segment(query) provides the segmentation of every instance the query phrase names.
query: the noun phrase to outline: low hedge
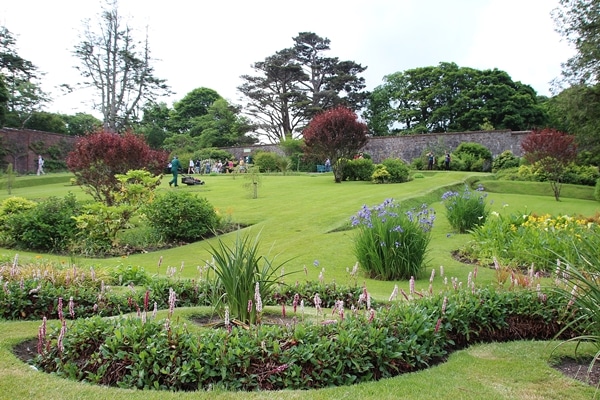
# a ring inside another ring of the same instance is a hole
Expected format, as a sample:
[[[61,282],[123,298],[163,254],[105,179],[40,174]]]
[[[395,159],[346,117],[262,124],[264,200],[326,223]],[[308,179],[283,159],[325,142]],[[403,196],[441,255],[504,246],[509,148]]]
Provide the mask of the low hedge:
[[[47,335],[40,334],[40,354],[33,363],[41,370],[71,379],[118,387],[180,391],[208,390],[212,388],[240,391],[319,388],[353,384],[385,378],[422,369],[443,361],[451,351],[479,341],[536,339],[548,339],[557,334],[574,315],[569,313],[562,297],[529,290],[509,292],[484,288],[475,290],[456,290],[409,302],[402,301],[374,310],[354,309],[343,314],[339,308],[332,320],[324,319],[319,323],[294,323],[284,326],[255,326],[248,329],[201,329],[201,333],[189,332],[185,323],[141,317],[104,319],[95,317],[73,321]]]

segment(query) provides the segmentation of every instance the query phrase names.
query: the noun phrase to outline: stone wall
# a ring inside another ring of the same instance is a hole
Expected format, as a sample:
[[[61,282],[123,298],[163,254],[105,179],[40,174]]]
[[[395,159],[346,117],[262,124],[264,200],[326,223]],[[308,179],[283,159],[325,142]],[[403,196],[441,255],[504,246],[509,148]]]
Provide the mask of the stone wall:
[[[379,163],[387,158],[394,157],[399,158],[409,163],[430,149],[452,152],[460,144],[464,142],[472,142],[481,144],[490,150],[495,157],[506,150],[511,150],[515,156],[522,156],[521,141],[531,131],[516,131],[504,130],[502,131],[482,131],[428,134],[397,136],[370,137],[367,143],[362,150],[370,155],[375,163]],[[233,147],[221,148],[234,155],[236,159],[254,154],[258,151],[269,151],[284,154],[282,149],[276,145],[255,145],[253,146]]]
[[[491,151],[494,157],[506,150],[511,150],[515,156],[522,156],[521,141],[531,131],[516,131],[504,130],[502,131],[485,131],[427,134],[399,136],[370,137],[367,144],[362,150],[370,155],[375,163],[379,163],[388,157],[397,157],[409,163],[430,149],[452,152],[461,142],[473,142],[482,144]],[[53,145],[73,146],[78,137],[32,130],[24,130],[8,128],[1,128],[0,133],[0,146],[10,151],[4,158],[4,164],[12,163],[15,171],[21,173],[35,172],[37,167],[37,149],[45,149]],[[237,159],[251,155],[259,151],[269,151],[284,155],[283,150],[277,145],[254,145],[246,146],[221,148],[234,155]],[[49,158],[42,150],[42,155],[45,159]]]
[[[13,170],[21,174],[34,173],[37,169],[37,160],[40,153],[45,160],[50,159],[49,155],[43,151],[52,146],[59,146],[67,148],[72,148],[78,137],[34,130],[5,128],[0,128],[0,145],[5,155],[2,160],[3,168],[9,163],[13,163]]]

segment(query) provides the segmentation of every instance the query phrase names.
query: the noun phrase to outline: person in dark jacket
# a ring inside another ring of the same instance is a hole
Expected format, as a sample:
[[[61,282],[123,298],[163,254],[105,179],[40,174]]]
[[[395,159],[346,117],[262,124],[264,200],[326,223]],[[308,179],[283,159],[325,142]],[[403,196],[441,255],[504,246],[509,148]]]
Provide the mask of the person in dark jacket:
[[[178,185],[177,181],[178,173],[179,169],[181,168],[181,164],[177,156],[174,156],[174,157],[171,163],[171,171],[173,176],[173,180],[169,181],[169,186],[175,185],[173,186],[177,187]]]

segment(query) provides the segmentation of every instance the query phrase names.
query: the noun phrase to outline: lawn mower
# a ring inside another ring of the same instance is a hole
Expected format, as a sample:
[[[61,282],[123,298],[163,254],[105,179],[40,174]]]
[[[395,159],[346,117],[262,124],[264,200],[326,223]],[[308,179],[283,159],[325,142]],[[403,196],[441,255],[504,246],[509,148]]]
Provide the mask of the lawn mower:
[[[203,185],[206,183],[205,182],[201,180],[181,173],[182,178],[181,179],[181,183],[184,184],[191,186],[194,185]]]

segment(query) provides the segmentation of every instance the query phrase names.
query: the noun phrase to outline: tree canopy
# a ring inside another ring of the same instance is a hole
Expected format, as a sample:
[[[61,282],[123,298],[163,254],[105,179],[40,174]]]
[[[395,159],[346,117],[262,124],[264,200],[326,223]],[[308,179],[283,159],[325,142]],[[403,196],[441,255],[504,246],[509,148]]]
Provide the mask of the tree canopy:
[[[335,183],[342,182],[343,170],[346,162],[354,156],[367,142],[367,125],[359,121],[357,115],[351,110],[343,106],[339,106],[320,113],[315,116],[303,132],[305,147],[308,155],[324,161],[329,158],[334,174]]]
[[[107,0],[98,21],[97,29],[92,28],[90,20],[85,21],[81,41],[74,47],[74,55],[80,62],[77,68],[84,80],[79,85],[83,87],[93,87],[97,93],[97,100],[94,105],[102,114],[105,128],[115,132],[120,132],[130,127],[133,121],[136,121],[145,102],[155,100],[158,96],[169,94],[170,90],[163,79],[155,78],[147,33],[144,41],[135,41],[133,28],[121,17],[116,0]]]
[[[576,51],[574,56],[563,64],[563,74],[570,82],[580,84],[600,84],[600,0],[559,0],[559,6],[553,12],[557,32],[573,45]]]
[[[546,176],[552,187],[555,198],[559,202],[562,177],[568,165],[575,160],[577,153],[577,148],[574,136],[552,129],[544,129],[539,131],[534,130],[523,139],[521,146],[524,152],[524,158],[530,163],[541,169]]]
[[[142,136],[127,132],[119,134],[101,130],[81,138],[76,143],[75,147],[67,156],[67,165],[70,171],[75,174],[78,184],[84,187],[86,191],[96,200],[104,203],[109,206],[114,204],[119,183],[116,174],[125,174],[130,170],[144,169],[154,174],[161,174],[168,161],[168,152],[153,150],[147,145]]]
[[[563,83],[567,82],[571,85],[546,102],[551,118],[551,126],[568,132],[575,135],[580,150],[579,161],[600,166],[600,0],[583,0],[573,1],[561,0],[559,6],[553,12],[557,32],[561,34],[575,48],[575,55],[566,61],[562,66]]]
[[[366,98],[364,78],[359,76],[366,68],[352,61],[341,61],[336,57],[327,57],[322,54],[330,49],[330,40],[319,36],[311,32],[301,32],[294,40],[293,47],[281,50],[253,65],[256,75],[246,75],[240,76],[244,82],[238,89],[247,99],[246,111],[250,117],[256,120],[261,132],[270,142],[275,143],[291,138],[299,138],[302,134],[302,130],[317,113],[341,105],[356,111],[363,106]]]
[[[453,63],[441,63],[437,66],[423,67],[395,73],[384,77],[384,84],[376,88],[371,95],[366,115],[369,121],[369,126],[374,135],[403,134],[481,130],[483,126],[497,129],[525,130],[545,125],[547,118],[543,107],[538,104],[537,95],[533,88],[520,82],[514,82],[506,72],[497,69],[480,71],[472,68],[460,67]]]
[[[41,74],[36,66],[30,61],[25,59],[18,55],[16,44],[16,40],[12,33],[5,27],[1,25],[0,30],[0,76],[3,80],[7,95],[6,104],[6,121],[8,126],[19,128],[23,128],[31,116],[35,111],[39,111],[42,105],[49,100],[48,95],[41,90],[39,80]]]

